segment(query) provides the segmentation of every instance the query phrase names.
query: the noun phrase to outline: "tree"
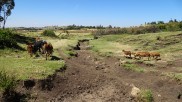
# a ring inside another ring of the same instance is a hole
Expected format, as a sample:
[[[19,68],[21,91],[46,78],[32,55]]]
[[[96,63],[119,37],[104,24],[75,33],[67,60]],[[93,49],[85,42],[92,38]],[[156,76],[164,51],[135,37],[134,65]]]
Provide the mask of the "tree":
[[[8,16],[12,15],[11,14],[11,10],[14,9],[15,5],[15,4],[14,0],[0,0],[0,28],[2,24],[3,26],[3,30],[5,27],[5,26]]]
[[[158,24],[164,24],[164,21],[158,21]]]
[[[149,24],[153,25],[156,25],[157,23],[154,21]]]
[[[107,27],[111,29],[113,27],[110,25]]]

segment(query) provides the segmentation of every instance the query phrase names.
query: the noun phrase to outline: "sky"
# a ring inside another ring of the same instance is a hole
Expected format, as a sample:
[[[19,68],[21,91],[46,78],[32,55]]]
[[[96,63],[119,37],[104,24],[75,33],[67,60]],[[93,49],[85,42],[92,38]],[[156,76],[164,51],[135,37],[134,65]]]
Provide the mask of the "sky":
[[[167,22],[171,19],[176,19],[182,21],[182,0],[15,0],[15,7],[12,11],[12,13],[10,17],[9,15],[6,25],[8,27],[33,27],[56,26],[65,26],[74,24],[78,25],[91,26],[96,26],[100,25],[107,26],[109,25],[123,27],[136,26],[146,23],[144,22],[161,21]]]

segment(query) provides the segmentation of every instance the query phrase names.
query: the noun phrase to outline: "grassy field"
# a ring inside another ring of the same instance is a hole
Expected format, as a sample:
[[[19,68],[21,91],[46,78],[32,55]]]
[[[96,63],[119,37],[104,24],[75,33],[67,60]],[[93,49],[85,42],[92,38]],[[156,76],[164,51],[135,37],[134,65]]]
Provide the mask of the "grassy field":
[[[107,55],[107,53],[111,53],[115,56],[123,56],[122,50],[129,50],[134,52],[139,51],[153,51],[160,52],[162,56],[161,57],[166,60],[173,60],[182,55],[181,50],[182,52],[182,47],[179,46],[182,46],[182,32],[162,32],[160,33],[153,33],[145,34],[133,35],[129,34],[113,35],[109,35],[103,36],[98,40],[94,40],[89,43],[92,45],[93,45],[93,50],[97,52],[104,53]]]
[[[103,56],[114,56],[118,58],[126,60],[125,59],[122,50],[129,50],[134,52],[137,51],[156,51],[161,53],[161,56],[162,60],[167,61],[172,61],[181,57],[182,55],[182,47],[181,49],[182,41],[182,35],[180,35],[182,32],[162,32],[160,33],[153,33],[145,34],[133,35],[127,34],[109,35],[101,36],[99,39],[95,40],[90,40],[89,44],[92,46],[92,50],[98,53]],[[5,50],[0,50],[0,62],[1,66],[0,69],[6,70],[9,74],[10,73],[16,74],[17,77],[24,80],[30,78],[43,78],[50,74],[54,73],[54,71],[64,66],[64,61],[45,61],[44,57],[38,58],[30,58],[26,51],[15,50],[7,49],[3,49]],[[75,53],[75,52],[72,48],[77,45],[78,40],[85,39],[93,39],[93,36],[90,34],[70,34],[68,38],[64,39],[56,38],[45,37],[41,35],[42,31],[38,31],[40,32],[23,32],[19,35],[32,38],[39,36],[43,39],[49,42],[51,42],[54,47],[54,54],[52,55],[59,57],[58,49],[62,49],[61,50],[67,57],[71,57],[70,55]],[[124,65],[126,69],[132,70],[140,72],[145,72],[145,70],[139,66],[136,67],[138,68],[133,68],[137,65],[133,65],[138,61],[133,61],[133,63]],[[26,49],[26,44],[24,43],[18,43],[22,48]],[[148,63],[156,63],[153,61],[149,61],[151,62],[145,62]],[[181,74],[180,74],[175,77],[180,77]]]
[[[41,56],[38,58],[33,57],[31,59],[28,53],[27,52],[27,51],[14,50],[10,49],[3,49],[5,50],[0,50],[0,66],[1,64],[0,70],[2,70],[6,72],[10,75],[16,76],[18,78],[16,79],[24,80],[32,78],[35,79],[39,79],[46,78],[47,76],[52,74],[57,70],[64,67],[65,66],[65,62],[62,60],[57,60],[59,61],[53,60],[46,61],[44,57],[42,56]],[[56,51],[54,55],[55,56],[57,56]],[[26,47],[24,46],[26,45],[22,44],[23,47]]]
[[[3,70],[9,74],[10,75],[16,76],[17,79],[25,80],[28,79],[41,79],[45,78],[49,75],[51,75],[55,73],[55,70],[57,70],[64,67],[64,61],[45,61],[45,59],[41,59],[25,58],[14,58],[6,57],[8,58],[0,57],[1,70]]]
[[[16,78],[20,80],[33,79],[41,79],[45,78],[49,75],[51,75],[55,73],[55,71],[61,69],[59,68],[64,68],[65,64],[66,63],[62,60],[52,60],[46,61],[44,56],[40,55],[40,57],[36,58],[35,56],[31,58],[30,57],[26,50],[26,46],[27,46],[25,42],[30,40],[27,39],[30,38],[34,38],[40,35],[39,32],[28,32],[24,33],[18,34],[26,38],[22,39],[19,39],[17,43],[18,43],[18,45],[22,47],[25,50],[13,49],[9,48],[1,49],[0,52],[0,65],[1,65],[0,69],[1,71],[5,71],[8,75],[16,76]],[[55,46],[53,56],[59,57],[58,53],[56,49],[61,46]],[[41,37],[49,42],[51,42],[58,39],[51,38],[45,37]],[[15,39],[17,39],[16,37]]]
[[[103,56],[114,56],[121,60],[122,66],[124,69],[133,71],[138,72],[153,72],[153,71],[157,72],[161,72],[162,77],[163,75],[169,77],[173,79],[182,80],[182,75],[181,71],[182,67],[180,66],[174,66],[177,60],[181,60],[182,56],[182,32],[178,31],[180,32],[169,32],[153,33],[134,35],[128,34],[108,35],[101,36],[99,39],[90,41],[90,45],[93,46],[92,50],[98,53]],[[149,60],[151,61],[145,61],[148,59],[144,58],[140,60],[129,59],[125,58],[124,54],[121,50],[129,50],[133,52],[141,51],[158,52],[161,54],[161,60],[157,61],[153,59]],[[171,70],[167,71],[164,72],[165,68],[170,67],[171,64],[175,70]],[[126,62],[131,62],[129,63]]]
[[[16,78],[21,80],[32,79],[40,79],[45,78],[49,75],[51,75],[55,73],[55,71],[61,69],[59,68],[64,68],[65,64],[64,60],[52,60],[46,61],[44,57],[45,56],[40,55],[40,57],[34,57],[30,58],[29,54],[27,53],[26,48],[27,47],[26,42],[33,42],[32,38],[33,39],[38,36],[43,40],[46,40],[47,42],[51,42],[54,48],[53,56],[60,58],[60,56],[58,52],[58,49],[62,51],[67,57],[71,57],[72,54],[75,54],[75,52],[72,48],[78,43],[78,40],[83,39],[91,39],[93,35],[80,33],[74,34],[70,33],[70,35],[65,39],[61,39],[60,37],[56,38],[46,37],[47,36],[42,36],[42,32],[44,31],[33,32],[23,31],[18,31],[20,32],[15,32],[23,38],[20,38],[18,37],[14,39],[16,39],[19,46],[23,48],[25,50],[13,49],[8,48],[4,49],[1,49],[0,52],[0,62],[1,68],[0,66],[0,71],[4,71],[9,75],[16,76]],[[55,32],[58,34],[59,30],[58,32]]]

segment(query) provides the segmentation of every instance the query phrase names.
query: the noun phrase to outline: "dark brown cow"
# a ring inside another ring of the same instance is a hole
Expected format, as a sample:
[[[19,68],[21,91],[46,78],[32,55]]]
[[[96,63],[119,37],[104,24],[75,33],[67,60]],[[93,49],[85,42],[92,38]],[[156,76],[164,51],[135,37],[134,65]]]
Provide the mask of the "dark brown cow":
[[[48,42],[44,43],[43,48],[43,53],[47,54],[46,55],[46,61],[48,58],[48,56],[49,58],[51,54],[52,56],[53,51],[53,47],[51,43],[46,43]]]

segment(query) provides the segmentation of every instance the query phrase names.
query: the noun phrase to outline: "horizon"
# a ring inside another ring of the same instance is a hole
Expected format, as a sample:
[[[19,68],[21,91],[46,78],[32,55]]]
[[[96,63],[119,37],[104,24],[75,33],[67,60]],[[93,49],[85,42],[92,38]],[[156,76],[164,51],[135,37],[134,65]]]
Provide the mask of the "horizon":
[[[99,25],[108,26],[110,25],[118,27],[123,27],[138,26],[142,24],[145,24],[145,22],[162,21],[167,22],[172,19],[176,19],[180,22],[182,20],[182,16],[180,14],[182,10],[182,1],[180,0],[154,0],[150,1],[142,0],[127,0],[123,1],[117,0],[98,0],[100,1],[94,0],[91,1],[87,0],[43,0],[45,1],[39,0],[27,0],[21,1],[15,0],[15,7],[12,11],[12,13],[8,18],[6,25],[6,27],[34,27],[57,26],[66,26],[76,24],[74,25],[93,26],[97,26]]]

